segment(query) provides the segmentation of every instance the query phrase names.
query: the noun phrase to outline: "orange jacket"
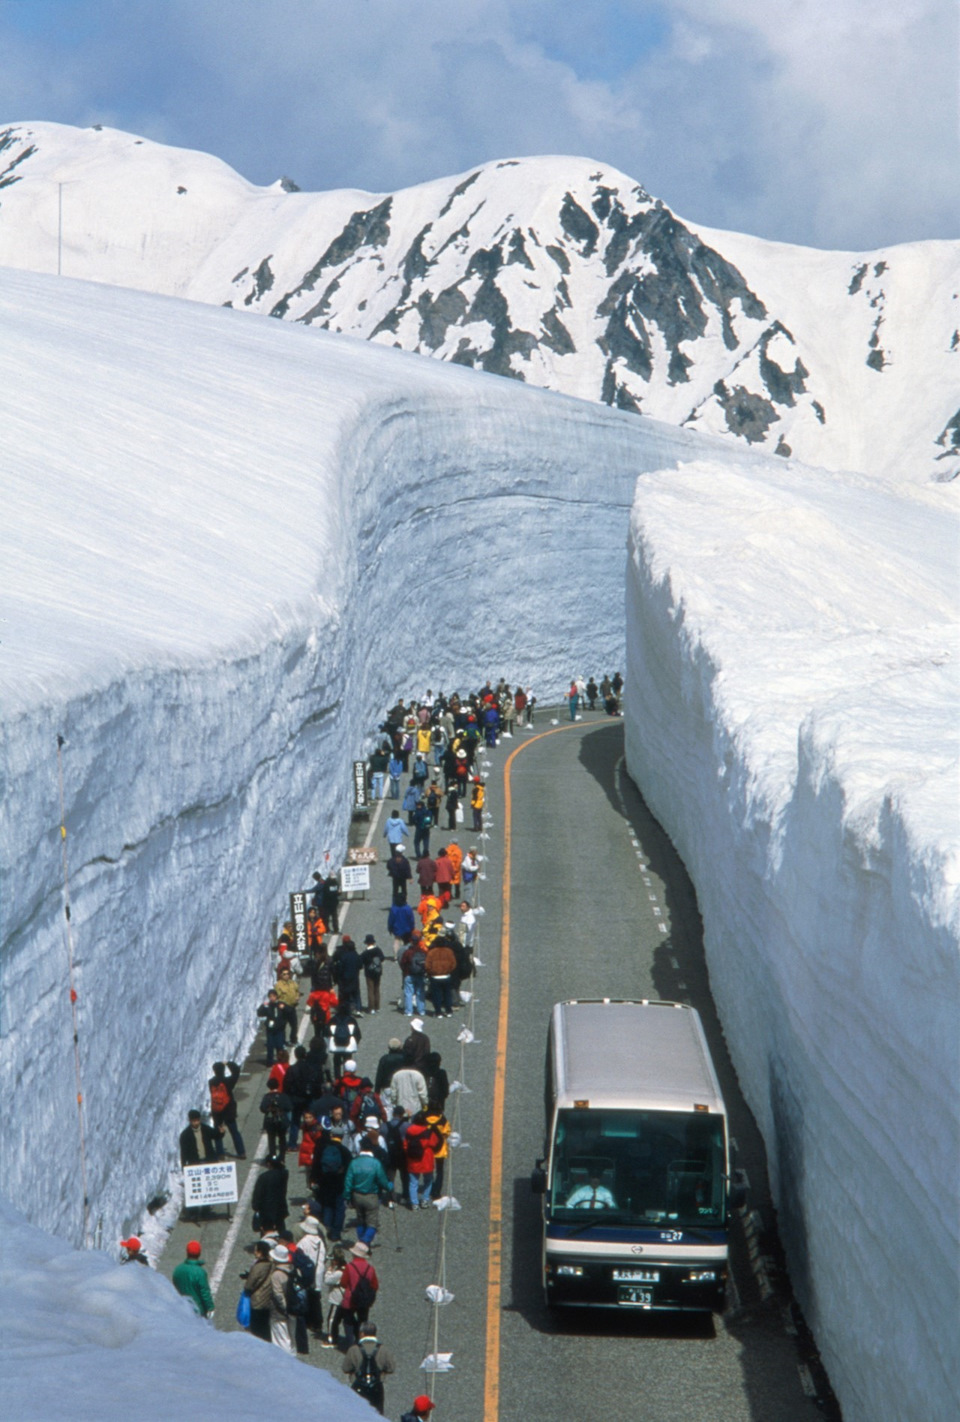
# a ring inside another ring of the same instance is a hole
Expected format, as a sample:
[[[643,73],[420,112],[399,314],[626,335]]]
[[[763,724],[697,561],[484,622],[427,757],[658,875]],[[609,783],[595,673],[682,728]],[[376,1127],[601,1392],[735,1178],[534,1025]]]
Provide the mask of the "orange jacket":
[[[446,846],[447,852],[447,857],[450,861],[453,868],[453,872],[452,883],[460,883],[461,879],[461,867],[463,859],[463,852],[457,843],[451,843]]]

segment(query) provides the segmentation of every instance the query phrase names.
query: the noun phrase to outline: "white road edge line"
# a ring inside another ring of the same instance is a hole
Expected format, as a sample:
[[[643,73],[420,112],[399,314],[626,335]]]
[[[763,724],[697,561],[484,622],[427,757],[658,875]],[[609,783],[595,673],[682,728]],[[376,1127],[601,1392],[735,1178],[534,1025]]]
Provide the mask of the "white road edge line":
[[[252,1194],[255,1182],[262,1168],[255,1161],[252,1165],[236,1208],[235,1214],[220,1250],[210,1281],[211,1292],[215,1298],[222,1281]],[[364,842],[364,848],[369,846],[377,827],[384,800],[380,798],[372,818],[370,828]],[[303,1042],[310,1016],[305,1013],[301,1019],[297,1041]],[[260,1156],[267,1147],[267,1136],[264,1132],[258,1140],[255,1155]],[[344,920],[349,912],[352,901],[348,901],[339,917]]]

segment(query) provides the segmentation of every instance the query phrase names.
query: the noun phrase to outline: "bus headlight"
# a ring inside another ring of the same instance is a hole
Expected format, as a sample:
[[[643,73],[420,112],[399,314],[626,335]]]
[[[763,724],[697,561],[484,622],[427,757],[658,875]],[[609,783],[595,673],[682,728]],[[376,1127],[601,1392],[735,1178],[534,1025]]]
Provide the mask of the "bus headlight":
[[[568,1264],[562,1264],[557,1266],[556,1272],[558,1276],[577,1277],[583,1276],[584,1270],[583,1266]]]
[[[687,1275],[684,1282],[695,1283],[712,1283],[716,1282],[716,1270],[691,1270]]]

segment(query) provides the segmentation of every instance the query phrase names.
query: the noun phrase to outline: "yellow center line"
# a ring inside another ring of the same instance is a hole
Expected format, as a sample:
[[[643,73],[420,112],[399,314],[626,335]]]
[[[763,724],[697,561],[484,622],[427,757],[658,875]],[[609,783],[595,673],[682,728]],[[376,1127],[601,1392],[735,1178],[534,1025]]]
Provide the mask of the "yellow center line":
[[[497,1042],[493,1099],[493,1117],[490,1165],[490,1209],[489,1213],[484,1400],[483,1422],[499,1422],[500,1358],[503,1202],[502,1198],[504,1113],[510,989],[510,948],[512,803],[510,771],[516,757],[539,739],[564,731],[583,729],[596,723],[577,722],[535,735],[511,752],[503,767],[504,787],[504,839],[500,983]]]

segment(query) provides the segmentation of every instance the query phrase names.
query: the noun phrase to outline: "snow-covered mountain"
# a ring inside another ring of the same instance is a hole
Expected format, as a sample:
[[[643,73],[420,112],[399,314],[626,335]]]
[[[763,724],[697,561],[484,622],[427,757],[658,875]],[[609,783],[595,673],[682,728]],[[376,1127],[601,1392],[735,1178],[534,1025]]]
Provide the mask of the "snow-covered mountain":
[[[172,294],[342,332],[503,375],[834,468],[857,468],[917,481],[951,479],[960,469],[960,242],[924,242],[864,254],[821,252],[693,226],[624,175],[580,158],[511,159],[388,195],[346,191],[306,195],[286,178],[266,189],[252,186],[215,157],[156,144],[115,130],[29,123],[0,130],[0,263]]]

